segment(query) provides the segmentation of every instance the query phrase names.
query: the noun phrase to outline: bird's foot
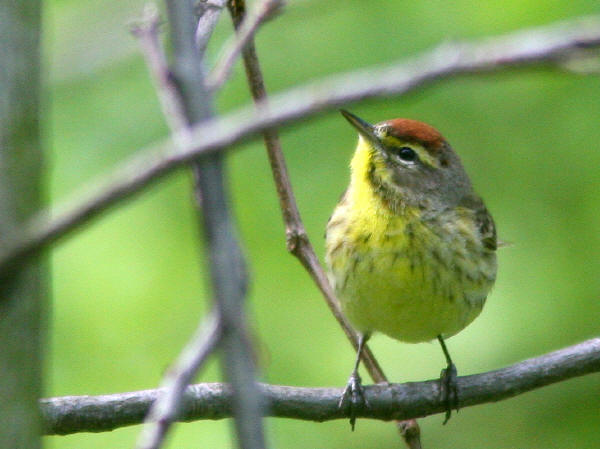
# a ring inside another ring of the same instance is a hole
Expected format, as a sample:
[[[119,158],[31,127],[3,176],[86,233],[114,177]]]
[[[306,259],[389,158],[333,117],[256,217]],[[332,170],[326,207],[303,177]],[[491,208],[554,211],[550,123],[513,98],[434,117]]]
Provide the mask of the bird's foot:
[[[452,363],[450,363],[447,368],[441,371],[440,380],[440,392],[442,399],[446,406],[445,419],[443,423],[444,425],[447,423],[451,416],[452,409],[455,409],[458,414],[459,408],[459,401],[457,377],[457,371],[456,366]]]
[[[365,394],[364,388],[362,385],[361,378],[357,372],[353,372],[350,377],[346,386],[341,396],[337,407],[341,409],[348,405],[350,410],[350,424],[353,432],[354,431],[356,419],[356,413],[364,408],[370,406]]]

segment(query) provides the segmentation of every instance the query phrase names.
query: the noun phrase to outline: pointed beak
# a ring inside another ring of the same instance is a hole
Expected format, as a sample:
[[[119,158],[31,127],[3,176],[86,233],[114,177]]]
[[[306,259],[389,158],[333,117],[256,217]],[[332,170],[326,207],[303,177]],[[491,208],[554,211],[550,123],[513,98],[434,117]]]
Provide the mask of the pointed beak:
[[[360,134],[362,136],[366,139],[372,143],[376,145],[380,144],[380,138],[376,135],[374,126],[355,115],[346,110],[341,109],[340,112]]]

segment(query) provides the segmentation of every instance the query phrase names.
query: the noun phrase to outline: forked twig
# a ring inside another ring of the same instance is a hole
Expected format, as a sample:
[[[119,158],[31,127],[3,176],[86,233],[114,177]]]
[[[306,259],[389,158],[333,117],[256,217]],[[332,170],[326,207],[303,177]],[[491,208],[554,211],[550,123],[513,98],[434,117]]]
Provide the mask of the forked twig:
[[[253,350],[247,331],[245,303],[247,288],[246,262],[238,240],[235,222],[226,188],[223,153],[205,154],[191,162],[191,166],[194,177],[194,191],[206,249],[206,256],[209,269],[215,310],[219,312],[222,328],[220,359],[224,378],[231,386],[233,394],[234,427],[240,449],[265,449],[266,445],[262,418],[263,408],[260,391],[256,381],[256,367]],[[170,39],[173,49],[172,71],[177,83],[186,117],[187,127],[212,121],[215,114],[212,96],[205,84],[204,55],[197,46],[196,38],[201,32],[193,15],[194,0],[166,0],[170,26]]]
[[[176,362],[170,367],[161,384],[164,393],[158,397],[149,410],[145,419],[145,424],[137,440],[136,447],[140,449],[151,449],[160,447],[171,425],[177,418],[185,389],[220,341],[222,328],[219,313],[212,312],[198,327],[194,335],[181,352]],[[160,18],[156,6],[149,3],[144,9],[143,17],[132,26],[131,31],[138,39],[157,93],[165,119],[170,129],[174,142],[179,145],[184,145],[190,136],[181,99],[159,41]]]
[[[227,379],[233,387],[239,446],[246,449],[264,449],[259,391],[254,379],[253,352],[246,333],[243,309],[246,285],[244,262],[237,241],[223,185],[222,154],[197,160],[192,166],[196,182],[195,188],[198,207],[202,206],[205,238],[207,244],[215,301],[215,310],[210,316],[209,323],[201,327],[185,348],[163,382],[164,392],[153,405],[145,420],[145,425],[138,439],[137,449],[159,449],[180,408],[185,388],[211,352],[220,344]],[[206,42],[199,49],[197,41],[207,40],[215,26],[219,11],[207,10],[208,18],[201,16],[197,25],[193,23],[191,2],[168,2],[172,38],[175,49],[174,74],[168,66],[158,38],[159,17],[156,9],[146,8],[145,18],[133,31],[139,39],[157,90],[161,105],[175,144],[180,148],[187,146],[191,139],[190,124],[210,118],[212,113],[210,94],[205,87],[203,70],[201,66]]]

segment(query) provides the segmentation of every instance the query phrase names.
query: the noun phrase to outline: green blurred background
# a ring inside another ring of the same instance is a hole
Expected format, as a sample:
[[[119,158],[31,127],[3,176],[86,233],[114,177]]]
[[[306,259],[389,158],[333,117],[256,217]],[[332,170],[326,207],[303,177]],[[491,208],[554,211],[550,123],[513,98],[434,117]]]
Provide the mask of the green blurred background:
[[[499,368],[600,334],[600,182],[599,119],[600,77],[580,76],[554,70],[530,70],[452,79],[399,99],[384,99],[348,107],[371,122],[401,116],[423,120],[439,128],[460,154],[477,189],[496,218],[500,238],[514,244],[499,251],[499,280],[481,317],[448,343],[461,375]],[[52,302],[46,395],[104,394],[155,387],[207,308],[206,278],[188,172],[177,172],[57,246],[52,253]],[[55,0],[46,2],[44,29],[48,92],[45,126],[52,203],[75,194],[88,180],[107,171],[141,147],[167,135],[155,93],[134,39],[128,34],[126,22],[141,15],[144,0],[116,1]],[[324,75],[394,61],[448,40],[492,35],[599,11],[596,1],[506,1],[502,2],[322,1],[290,1],[285,13],[268,24],[256,39],[269,91],[275,92]],[[265,382],[302,386],[344,386],[351,368],[353,352],[303,268],[286,252],[281,218],[264,150],[258,141],[241,146],[228,157],[231,191],[253,279],[249,304]],[[425,448],[532,448],[597,447],[600,422],[600,385],[598,374],[566,382],[498,403],[464,409],[444,427],[440,415],[420,420]],[[300,209],[317,252],[322,256],[324,224],[348,180],[348,162],[357,138],[340,114],[333,112],[281,130],[283,145]],[[281,419],[267,419],[268,434],[274,448],[376,448],[403,447],[393,424],[361,419],[354,434],[345,420],[321,424]],[[379,336],[371,344],[392,382],[437,378],[445,362],[437,344],[407,345]],[[170,448],[234,448],[229,421],[178,424],[166,445]],[[131,448],[140,427],[131,427],[107,433],[45,438],[46,448]],[[218,96],[219,111],[224,112],[250,101],[239,64],[230,83]],[[213,64],[232,27],[224,14],[209,50]],[[220,381],[219,366],[213,359],[197,381]]]

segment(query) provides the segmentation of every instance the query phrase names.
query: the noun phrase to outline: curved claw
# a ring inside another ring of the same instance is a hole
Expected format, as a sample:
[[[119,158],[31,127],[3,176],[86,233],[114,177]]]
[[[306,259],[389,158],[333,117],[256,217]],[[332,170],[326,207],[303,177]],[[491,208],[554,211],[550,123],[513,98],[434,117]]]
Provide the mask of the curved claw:
[[[351,375],[338,403],[338,408],[343,409],[347,403],[350,408],[350,424],[353,432],[354,431],[356,419],[356,413],[366,407],[370,407],[370,406],[365,394],[361,379],[357,372],[353,372]]]
[[[443,423],[444,425],[450,420],[452,409],[455,409],[458,414],[459,408],[459,401],[457,377],[457,370],[454,363],[450,363],[447,368],[442,370],[440,377],[440,394],[446,406],[445,419]]]

